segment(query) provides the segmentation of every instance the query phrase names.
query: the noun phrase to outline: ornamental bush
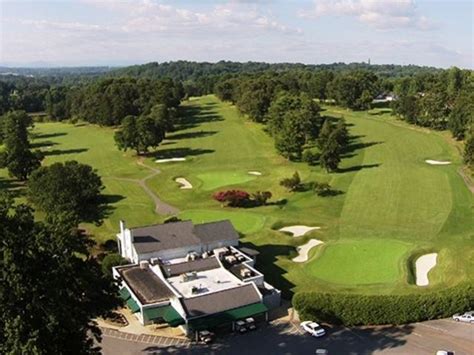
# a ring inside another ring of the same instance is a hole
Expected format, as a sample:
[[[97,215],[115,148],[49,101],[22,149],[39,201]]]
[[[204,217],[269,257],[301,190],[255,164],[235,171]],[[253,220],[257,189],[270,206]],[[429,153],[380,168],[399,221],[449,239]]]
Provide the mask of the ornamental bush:
[[[474,284],[461,284],[451,288],[435,292],[400,295],[374,295],[338,294],[315,292],[305,292],[297,293],[293,298],[293,305],[298,312],[302,320],[313,320],[349,326],[356,325],[402,324],[446,317],[450,317],[454,313],[471,310],[474,306]]]
[[[248,192],[240,190],[228,190],[216,192],[213,196],[214,199],[222,203],[226,203],[229,207],[242,207],[247,205],[250,199],[250,195]]]

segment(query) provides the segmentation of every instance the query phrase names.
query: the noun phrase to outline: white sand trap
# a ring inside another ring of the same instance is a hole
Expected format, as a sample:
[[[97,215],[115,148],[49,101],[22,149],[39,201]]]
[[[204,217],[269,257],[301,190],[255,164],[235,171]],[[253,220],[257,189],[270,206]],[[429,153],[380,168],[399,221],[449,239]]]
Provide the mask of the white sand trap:
[[[425,162],[431,165],[448,165],[452,163],[449,161],[443,161],[431,160],[427,159],[429,160],[425,160]]]
[[[257,171],[248,171],[249,176],[250,175],[261,176],[262,174],[261,172]]]
[[[311,239],[305,244],[297,248],[299,255],[291,260],[295,261],[293,262],[306,262],[308,259],[308,254],[310,250],[314,247],[323,243],[322,241],[315,239]]]
[[[416,286],[429,286],[428,274],[431,269],[436,266],[437,260],[437,253],[429,253],[431,254],[426,254],[418,258],[415,263],[416,275]]]
[[[159,163],[175,162],[179,162],[184,161],[187,159],[183,157],[178,157],[180,158],[173,158],[163,159],[159,159],[154,162]]]
[[[320,227],[312,227],[301,225],[297,225],[293,226],[290,226],[279,229],[279,231],[292,233],[294,237],[297,237],[302,236],[311,231],[320,229]]]
[[[174,180],[181,185],[180,188],[183,189],[192,189],[193,187],[191,183],[186,179],[181,177],[177,178]]]

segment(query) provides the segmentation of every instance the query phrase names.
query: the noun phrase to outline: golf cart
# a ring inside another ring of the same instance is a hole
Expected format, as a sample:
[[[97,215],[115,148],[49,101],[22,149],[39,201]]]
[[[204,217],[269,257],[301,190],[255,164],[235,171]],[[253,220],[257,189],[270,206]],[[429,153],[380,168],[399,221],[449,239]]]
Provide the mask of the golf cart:
[[[256,330],[257,328],[256,324],[255,323],[255,319],[251,317],[247,318],[245,320],[247,327],[248,330]]]
[[[239,320],[235,322],[235,331],[242,334],[242,333],[246,333],[248,331],[247,327],[247,323],[246,322],[242,320]]]
[[[214,334],[211,332],[207,330],[201,330],[203,331],[199,331],[197,335],[198,342],[205,343],[203,344],[208,344],[212,342],[214,338]]]

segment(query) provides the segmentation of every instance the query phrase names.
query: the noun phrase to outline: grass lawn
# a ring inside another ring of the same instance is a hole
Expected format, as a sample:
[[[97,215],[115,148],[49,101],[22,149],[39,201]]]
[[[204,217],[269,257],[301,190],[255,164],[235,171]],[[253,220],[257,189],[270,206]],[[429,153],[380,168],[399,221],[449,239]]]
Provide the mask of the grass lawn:
[[[321,256],[310,261],[305,269],[305,272],[327,282],[349,285],[358,285],[373,284],[394,283],[398,282],[403,275],[404,270],[401,267],[400,261],[411,248],[409,244],[393,240],[379,240],[369,239],[355,241],[347,240],[334,243],[322,247],[322,251]],[[347,261],[341,264],[341,260]]]
[[[226,219],[230,220],[239,233],[250,234],[260,231],[265,225],[265,217],[261,214],[244,211],[233,211],[229,209],[227,210],[187,210],[179,214],[180,219],[191,219],[195,223],[204,223]]]
[[[242,184],[255,179],[255,176],[252,176],[247,173],[239,171],[238,172],[230,171],[214,171],[201,173],[196,175],[197,178],[202,181],[201,189],[206,190],[214,190],[220,187],[232,185]]]
[[[190,99],[183,104],[181,122],[153,154],[142,161],[150,167],[160,169],[161,173],[148,180],[147,185],[160,198],[180,210],[179,217],[204,222],[229,218],[243,235],[242,242],[259,250],[258,268],[265,272],[267,280],[286,291],[315,290],[381,293],[424,291],[409,282],[410,256],[424,251],[439,252],[438,265],[430,273],[431,288],[443,288],[474,277],[474,216],[473,211],[474,199],[458,173],[461,163],[459,152],[444,132],[435,132],[406,125],[381,110],[354,112],[331,106],[322,114],[346,118],[352,139],[338,172],[328,174],[317,166],[287,161],[276,153],[272,140],[264,131],[262,126],[242,117],[232,105],[218,101],[213,95]],[[94,166],[103,178],[106,194],[111,204],[110,214],[101,226],[86,226],[100,241],[113,238],[117,231],[119,219],[124,219],[130,227],[160,222],[168,217],[156,215],[152,201],[139,185],[126,179],[142,179],[150,174],[150,170],[140,165],[131,152],[124,153],[117,150],[113,142],[113,130],[94,126],[59,123],[41,123],[36,126],[34,143],[48,154],[45,163],[75,159]],[[271,205],[248,209],[226,209],[211,198],[214,192],[228,188],[251,192],[270,190],[273,195]],[[332,197],[319,197],[312,192],[289,193],[279,185],[281,179],[292,175],[297,170],[303,181],[326,181],[343,193]],[[296,263],[290,260],[296,255],[296,247],[307,242],[312,237],[323,240],[325,244],[312,250],[308,263]],[[280,227],[297,224],[320,226],[319,230],[298,239],[274,230]],[[163,164],[154,163],[157,158],[186,157],[186,161]],[[191,182],[193,189],[184,190],[173,180],[182,176]],[[453,164],[444,166],[429,166],[424,159],[449,160]],[[12,183],[2,170],[0,182],[7,189]],[[260,171],[262,176],[249,175],[248,171]]]

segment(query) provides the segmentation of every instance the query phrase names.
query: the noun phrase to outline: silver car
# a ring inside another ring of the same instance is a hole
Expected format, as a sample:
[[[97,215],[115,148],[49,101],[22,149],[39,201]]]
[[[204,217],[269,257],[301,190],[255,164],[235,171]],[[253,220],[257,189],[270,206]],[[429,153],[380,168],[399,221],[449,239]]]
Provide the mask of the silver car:
[[[474,311],[470,311],[463,314],[456,314],[452,316],[453,320],[458,321],[470,323],[474,323]]]

